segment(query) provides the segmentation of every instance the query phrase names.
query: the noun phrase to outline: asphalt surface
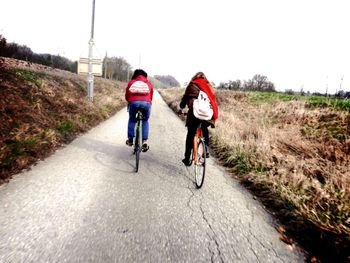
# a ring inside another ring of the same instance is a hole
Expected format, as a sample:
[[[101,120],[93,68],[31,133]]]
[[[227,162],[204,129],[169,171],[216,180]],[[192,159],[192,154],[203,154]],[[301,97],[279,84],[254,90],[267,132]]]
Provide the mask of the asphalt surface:
[[[181,161],[183,155],[186,132],[184,125],[156,93],[150,122],[150,151],[142,154],[139,174],[134,173],[134,157],[130,148],[125,145],[128,115],[125,109],[43,161],[30,170],[17,175],[7,184],[0,186],[0,262],[265,262],[304,262],[304,256],[280,240],[279,235],[274,226],[274,220],[254,198],[217,164],[213,158],[208,160],[207,175],[202,189],[196,189],[191,168],[184,167]]]

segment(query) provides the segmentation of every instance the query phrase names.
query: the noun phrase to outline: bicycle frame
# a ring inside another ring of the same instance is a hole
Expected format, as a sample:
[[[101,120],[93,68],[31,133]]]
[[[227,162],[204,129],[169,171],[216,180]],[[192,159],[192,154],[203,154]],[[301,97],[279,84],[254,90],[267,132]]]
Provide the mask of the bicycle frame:
[[[194,164],[197,164],[198,145],[198,142],[202,137],[204,141],[203,134],[203,132],[201,126],[201,124],[197,129],[197,131],[194,138],[193,145],[193,160]]]

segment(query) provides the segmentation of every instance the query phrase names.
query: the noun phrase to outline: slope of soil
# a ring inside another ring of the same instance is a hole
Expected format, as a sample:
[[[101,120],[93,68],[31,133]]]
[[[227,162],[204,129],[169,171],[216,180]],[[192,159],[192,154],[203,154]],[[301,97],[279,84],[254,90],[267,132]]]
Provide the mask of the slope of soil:
[[[10,176],[30,166],[38,160],[46,157],[56,149],[64,144],[69,142],[80,134],[85,132],[107,118],[126,105],[124,101],[124,83],[110,81],[100,78],[95,78],[94,93],[94,103],[87,101],[86,96],[86,77],[40,65],[8,58],[0,57],[0,179],[0,183],[8,180]]]
[[[337,110],[327,107],[310,107],[305,99],[288,99],[281,94],[269,95],[267,101],[264,94],[239,92],[224,90],[216,90],[220,114],[217,128],[211,131],[211,150],[222,164],[226,166],[232,173],[234,177],[238,179],[259,198],[274,215],[279,218],[282,225],[279,229],[283,240],[289,243],[296,241],[310,253],[310,258],[315,262],[350,262],[350,112]],[[184,89],[166,89],[159,92],[172,109],[177,110]]]

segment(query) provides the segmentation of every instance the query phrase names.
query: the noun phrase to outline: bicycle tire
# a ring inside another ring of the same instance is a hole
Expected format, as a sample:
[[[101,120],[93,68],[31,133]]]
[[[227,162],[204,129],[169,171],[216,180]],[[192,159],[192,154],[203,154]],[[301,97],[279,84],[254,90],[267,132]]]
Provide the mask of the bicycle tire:
[[[140,154],[139,146],[135,151],[136,164],[135,168],[135,172],[137,173],[139,169]]]
[[[197,153],[196,160],[194,160],[194,164],[195,180],[196,186],[198,189],[201,188],[204,182],[206,167],[206,147],[203,139],[200,139],[197,146]]]
[[[140,120],[138,120],[136,125],[135,140],[135,159],[136,163],[135,168],[135,172],[137,173],[139,169],[140,163],[141,144],[141,130]]]

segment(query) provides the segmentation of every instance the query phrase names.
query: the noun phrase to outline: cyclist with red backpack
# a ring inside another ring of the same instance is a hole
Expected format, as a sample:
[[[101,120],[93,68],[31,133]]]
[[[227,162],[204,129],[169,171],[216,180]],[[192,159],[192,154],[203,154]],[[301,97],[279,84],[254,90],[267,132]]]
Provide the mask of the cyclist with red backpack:
[[[142,151],[146,152],[149,148],[147,142],[149,134],[149,125],[148,120],[150,116],[151,111],[151,107],[153,96],[153,87],[151,83],[147,80],[147,74],[144,70],[140,69],[136,69],[134,72],[132,77],[126,88],[125,98],[128,103],[129,120],[128,123],[128,138],[126,142],[127,146],[132,146],[135,130],[136,118],[136,114],[139,109],[141,109],[143,113],[142,130],[142,138],[143,142],[142,147]]]
[[[218,117],[218,108],[215,95],[209,82],[203,72],[197,72],[192,78],[186,89],[179,106],[183,110],[187,105],[189,109],[187,114],[186,125],[188,130],[186,139],[185,158],[181,161],[187,166],[191,166],[191,154],[194,136],[195,136],[197,128],[201,122],[202,124],[202,128],[206,146],[208,147],[209,143],[209,139],[208,126],[215,128],[216,121]],[[207,152],[207,158],[209,158],[209,152]]]

